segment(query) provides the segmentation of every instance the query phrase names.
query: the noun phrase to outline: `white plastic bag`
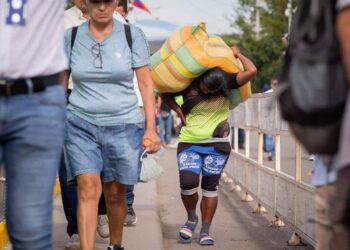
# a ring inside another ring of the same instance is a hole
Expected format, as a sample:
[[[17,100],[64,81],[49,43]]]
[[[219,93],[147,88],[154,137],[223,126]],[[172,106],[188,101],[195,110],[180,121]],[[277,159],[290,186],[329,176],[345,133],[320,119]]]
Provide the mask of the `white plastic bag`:
[[[141,165],[140,180],[143,182],[147,182],[155,180],[162,175],[163,171],[162,167],[158,165],[154,158],[147,155],[148,150],[146,149],[142,154],[140,159],[141,163]]]

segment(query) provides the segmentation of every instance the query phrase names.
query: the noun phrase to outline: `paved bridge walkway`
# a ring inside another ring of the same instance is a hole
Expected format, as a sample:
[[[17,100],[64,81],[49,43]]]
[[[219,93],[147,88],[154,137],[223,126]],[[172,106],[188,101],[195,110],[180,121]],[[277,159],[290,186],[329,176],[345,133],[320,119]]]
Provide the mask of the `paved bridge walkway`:
[[[180,195],[178,185],[178,177],[176,161],[176,149],[166,149],[158,154],[158,163],[163,166],[165,171],[164,175],[156,182],[144,184],[137,184],[136,189],[135,210],[138,217],[138,221],[137,226],[125,228],[124,243],[125,249],[130,250],[156,250],[160,249],[169,250],[186,249],[190,250],[203,249],[198,243],[198,232],[196,232],[195,241],[189,245],[185,245],[177,243],[178,229],[185,220],[185,212],[180,199]],[[213,249],[242,250],[264,249],[268,250],[277,249],[296,249],[300,250],[309,249],[314,249],[310,246],[300,247],[289,247],[286,243],[293,232],[287,227],[279,228],[269,227],[270,221],[274,215],[269,213],[262,215],[252,213],[254,203],[241,202],[241,194],[232,192],[225,184],[222,184],[220,189],[219,198],[219,206],[211,230],[211,235],[215,238],[216,242],[214,247],[204,247]],[[64,242],[68,239],[65,230],[65,220],[61,203],[60,197],[55,198],[54,221],[54,239],[55,249],[64,249]],[[108,241],[102,239],[97,236],[97,244],[95,249],[106,249],[108,245]],[[311,164],[307,162],[307,155],[305,155],[304,160],[309,169]]]

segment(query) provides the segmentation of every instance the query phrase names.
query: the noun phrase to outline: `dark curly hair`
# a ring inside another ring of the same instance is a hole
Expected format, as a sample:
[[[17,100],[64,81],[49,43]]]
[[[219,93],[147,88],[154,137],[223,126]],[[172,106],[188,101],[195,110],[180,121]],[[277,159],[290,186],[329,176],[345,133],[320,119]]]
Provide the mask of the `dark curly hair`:
[[[224,95],[225,97],[229,96],[229,76],[226,72],[219,68],[214,68],[207,71],[195,79],[194,78],[193,84],[197,84],[198,87],[200,92],[205,95]]]

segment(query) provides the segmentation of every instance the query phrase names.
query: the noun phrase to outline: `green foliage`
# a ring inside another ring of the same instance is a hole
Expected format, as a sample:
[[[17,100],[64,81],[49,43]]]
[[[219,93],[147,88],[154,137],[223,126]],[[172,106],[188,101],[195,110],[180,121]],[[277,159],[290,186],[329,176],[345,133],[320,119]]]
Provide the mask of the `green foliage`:
[[[66,3],[66,9],[68,9],[74,6],[73,1],[71,0],[67,0]]]
[[[285,11],[287,7],[288,0],[265,0],[267,8],[265,9],[260,9],[261,32],[259,38],[254,31],[256,10],[255,7],[255,0],[240,0],[240,4],[239,15],[234,25],[236,26],[241,30],[241,34],[223,37],[226,42],[230,45],[236,45],[240,48],[241,52],[251,59],[254,62],[258,69],[258,73],[253,82],[253,88],[254,92],[260,92],[264,84],[270,82],[270,81],[278,71],[279,63],[283,51],[281,39],[288,30],[288,17],[285,16]]]

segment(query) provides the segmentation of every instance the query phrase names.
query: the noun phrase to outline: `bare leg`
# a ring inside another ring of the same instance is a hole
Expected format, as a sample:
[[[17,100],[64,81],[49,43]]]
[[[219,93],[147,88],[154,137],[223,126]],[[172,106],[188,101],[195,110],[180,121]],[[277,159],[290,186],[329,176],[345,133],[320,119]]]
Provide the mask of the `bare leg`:
[[[195,211],[196,210],[196,206],[198,201],[198,193],[196,193],[192,195],[185,195],[181,194],[182,201],[185,207],[187,212],[191,211]]]
[[[98,202],[101,195],[101,183],[99,174],[95,174],[87,173],[88,174],[83,174],[77,177],[78,187],[78,213],[77,211],[78,219],[78,228],[81,245],[81,250],[93,250],[94,248],[96,233],[97,224],[97,220]]]
[[[116,182],[110,182],[108,183],[104,183],[103,187],[103,191],[105,196],[107,207],[107,212],[109,220],[110,240],[110,245],[117,245],[121,246],[122,242],[123,229],[124,221],[126,214],[126,185],[121,184]]]
[[[214,244],[214,240],[209,236],[210,227],[216,210],[218,201],[218,197],[207,197],[203,196],[201,202],[201,206],[202,226],[200,232],[200,242],[199,240],[200,245],[212,245]]]
[[[202,223],[206,223],[211,224],[213,218],[216,211],[217,206],[218,202],[218,197],[204,197],[203,195],[201,202],[201,207]]]

